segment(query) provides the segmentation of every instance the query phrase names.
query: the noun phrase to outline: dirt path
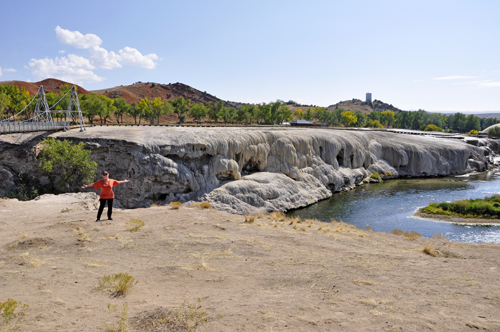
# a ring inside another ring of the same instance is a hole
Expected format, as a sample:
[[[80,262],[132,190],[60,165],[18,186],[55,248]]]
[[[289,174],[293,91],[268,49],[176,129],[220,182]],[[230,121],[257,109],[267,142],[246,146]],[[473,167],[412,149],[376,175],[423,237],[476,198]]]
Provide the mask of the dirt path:
[[[208,209],[182,207],[177,210],[166,207],[114,211],[114,221],[94,222],[96,210],[89,210],[84,198],[73,195],[47,196],[39,201],[0,200],[0,302],[11,298],[29,305],[21,326],[21,331],[92,331],[116,321],[108,312],[108,304],[121,306],[126,303],[130,324],[142,317],[143,326],[163,314],[171,318],[171,326],[182,332],[181,315],[175,316],[167,310],[160,311],[155,309],[177,307],[185,301],[195,305],[200,298],[201,309],[190,308],[200,331],[460,331],[476,330],[500,331],[500,244],[470,244],[434,239],[410,239],[403,236],[359,230],[344,223],[272,221],[269,216],[262,216],[251,223],[245,222],[244,217]],[[101,277],[118,273],[128,273],[139,282],[124,296],[115,296],[96,287]],[[125,223],[135,217],[146,223],[138,232],[127,231]],[[422,252],[426,245],[440,253],[440,257],[433,257]]]

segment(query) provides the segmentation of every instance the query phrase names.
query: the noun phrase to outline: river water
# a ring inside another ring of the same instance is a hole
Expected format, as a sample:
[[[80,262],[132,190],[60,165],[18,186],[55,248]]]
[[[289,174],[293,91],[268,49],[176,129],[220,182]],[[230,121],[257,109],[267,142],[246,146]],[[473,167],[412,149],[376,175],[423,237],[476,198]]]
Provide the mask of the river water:
[[[317,203],[309,207],[289,212],[288,216],[298,216],[304,219],[318,219],[324,221],[338,220],[353,224],[361,229],[370,226],[373,231],[391,232],[395,228],[405,231],[415,231],[426,237],[431,237],[435,234],[441,234],[447,237],[452,241],[475,242],[489,242],[500,243],[500,226],[469,226],[426,220],[412,217],[413,213],[420,207],[428,205],[433,202],[438,202],[474,198],[482,198],[500,193],[500,171],[491,171],[479,174],[461,177],[389,180],[379,183],[366,184],[347,192],[333,194],[331,198]]]

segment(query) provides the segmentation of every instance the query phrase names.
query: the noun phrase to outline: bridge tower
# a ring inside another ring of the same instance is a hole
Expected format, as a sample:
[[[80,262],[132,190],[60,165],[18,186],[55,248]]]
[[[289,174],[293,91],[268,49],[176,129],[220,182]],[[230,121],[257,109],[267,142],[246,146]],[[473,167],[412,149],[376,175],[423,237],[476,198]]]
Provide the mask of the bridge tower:
[[[71,125],[80,125],[80,132],[86,131],[84,123],[84,120],[79,102],[79,101],[75,86],[72,86],[70,94],[70,99],[68,104],[68,108],[65,112],[65,122],[64,131],[67,131]]]
[[[52,122],[52,119],[51,112],[48,106],[43,86],[40,86],[38,91],[37,94],[37,98],[33,120],[35,122]]]

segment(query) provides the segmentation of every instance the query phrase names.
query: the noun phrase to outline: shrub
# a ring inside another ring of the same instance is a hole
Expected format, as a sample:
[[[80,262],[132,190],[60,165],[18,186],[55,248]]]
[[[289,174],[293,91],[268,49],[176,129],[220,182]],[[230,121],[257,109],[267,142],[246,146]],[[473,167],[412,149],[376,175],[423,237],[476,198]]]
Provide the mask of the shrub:
[[[132,219],[127,222],[126,223],[126,230],[132,232],[136,232],[140,230],[145,224],[143,220],[139,219]]]
[[[438,255],[434,247],[430,246],[431,245],[426,244],[423,250],[422,250],[424,253],[433,257],[437,257]]]
[[[42,149],[39,155],[40,159],[40,163],[38,167],[48,174],[53,184],[61,191],[67,185],[72,186],[76,186],[77,184],[93,182],[95,175],[95,170],[98,164],[91,159],[91,151],[84,148],[85,144],[83,143],[74,144],[66,140],[60,141],[50,137],[42,141]],[[57,184],[54,183],[56,176],[61,176]]]
[[[208,209],[211,208],[211,204],[207,202],[201,202],[200,204],[200,208],[204,209]]]
[[[391,233],[397,235],[403,235],[404,233],[402,230],[398,229],[394,228],[396,229],[391,230]]]
[[[178,202],[170,202],[169,205],[170,205],[172,209],[179,209],[182,205],[182,203]]]
[[[136,285],[138,281],[127,273],[117,273],[119,274],[108,275],[104,276],[99,279],[98,288],[111,291],[114,296],[118,296],[123,295],[129,291],[130,291],[132,287]]]
[[[476,136],[478,135],[478,131],[476,130],[471,130],[469,133],[469,135]]]
[[[424,131],[442,131],[442,128],[439,127],[433,124],[430,124],[425,127]]]
[[[252,215],[246,215],[245,213],[244,217],[245,215],[245,223],[253,223],[255,221],[256,217]]]
[[[420,237],[422,237],[423,236],[419,233],[414,231],[408,232],[408,231],[404,233],[404,237],[411,239],[409,240],[414,240]]]
[[[380,177],[379,173],[374,173],[370,175],[370,178],[374,179],[378,181],[382,181],[381,177]]]
[[[29,306],[27,305],[9,298],[6,302],[0,302],[0,315],[2,319],[0,326],[0,331],[14,331],[18,329],[17,325],[23,318]]]

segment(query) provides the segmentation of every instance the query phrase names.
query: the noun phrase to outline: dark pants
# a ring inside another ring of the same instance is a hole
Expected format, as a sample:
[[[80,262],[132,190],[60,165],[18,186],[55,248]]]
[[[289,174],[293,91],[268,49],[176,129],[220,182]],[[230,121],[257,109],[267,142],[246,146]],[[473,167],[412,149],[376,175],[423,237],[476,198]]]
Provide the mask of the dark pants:
[[[107,215],[109,220],[111,217],[112,213],[113,199],[100,199],[100,204],[98,212],[97,219],[99,220],[102,214],[104,207],[107,201],[108,206]]]

